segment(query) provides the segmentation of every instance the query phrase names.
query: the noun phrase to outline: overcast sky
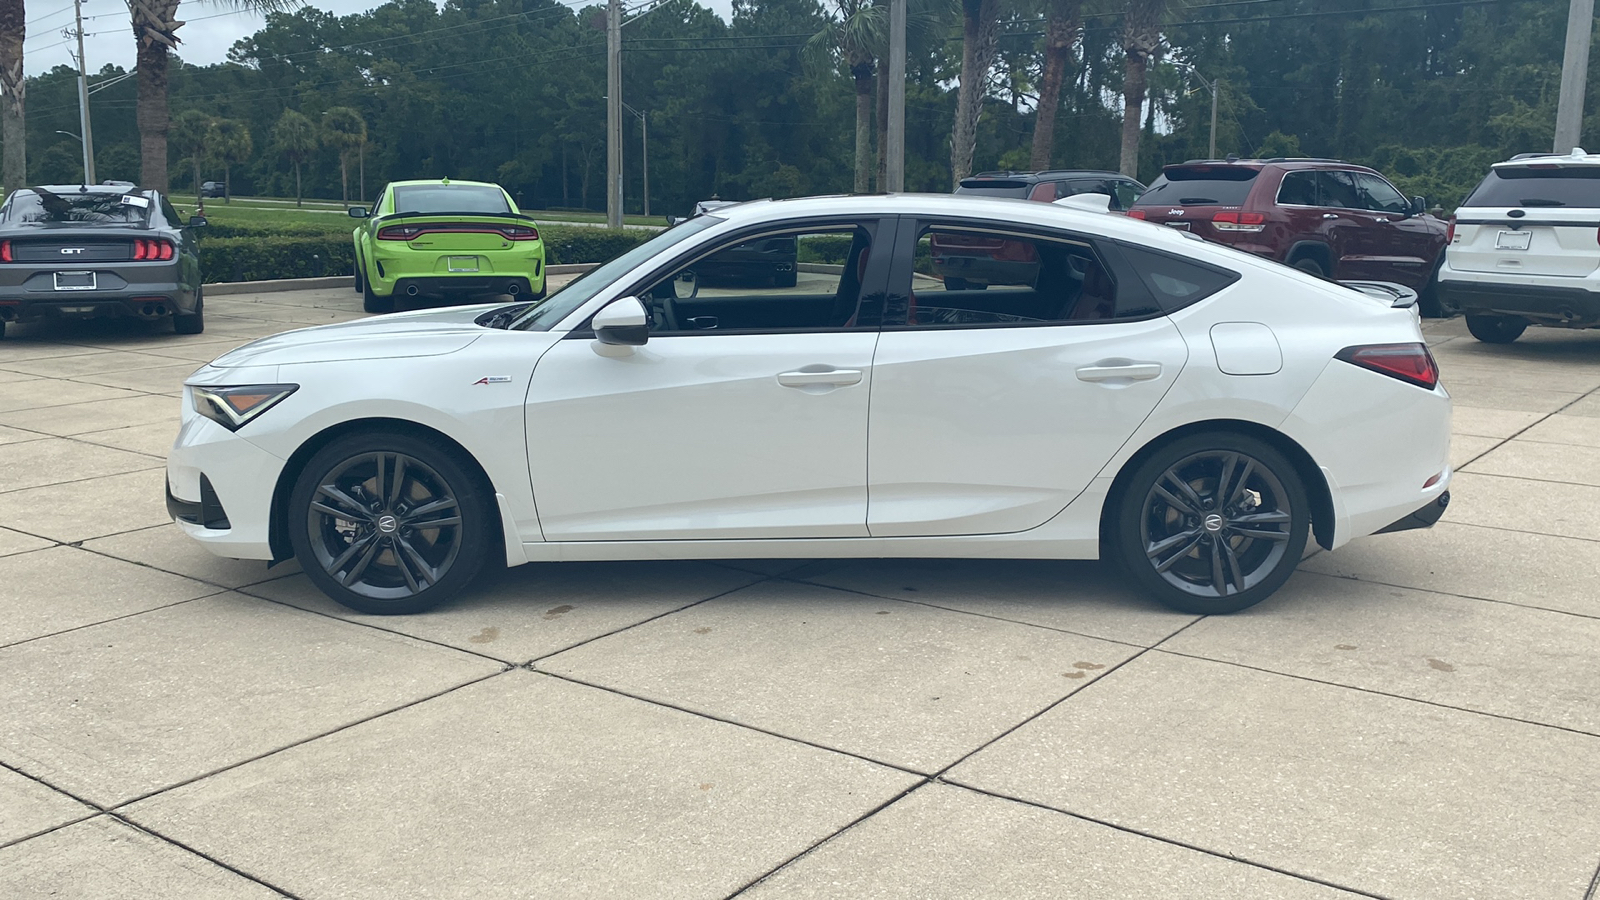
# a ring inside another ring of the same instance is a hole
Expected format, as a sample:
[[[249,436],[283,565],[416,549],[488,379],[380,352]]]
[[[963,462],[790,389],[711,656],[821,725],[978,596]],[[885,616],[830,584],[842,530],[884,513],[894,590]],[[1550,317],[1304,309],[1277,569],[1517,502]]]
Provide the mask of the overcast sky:
[[[187,23],[177,31],[182,41],[178,52],[187,63],[206,64],[224,61],[229,48],[238,40],[262,28],[265,18],[257,14],[233,12],[224,4],[186,0],[180,5],[178,18]],[[91,74],[110,62],[129,70],[134,67],[135,45],[125,0],[82,0],[86,54]],[[24,49],[26,71],[33,76],[59,65],[73,67],[76,42],[63,37],[60,30],[73,24],[72,0],[32,0],[28,3],[27,38]],[[376,0],[317,0],[307,5],[345,15],[381,6]],[[731,0],[699,0],[727,20],[731,9]],[[575,0],[565,0],[565,5],[585,5]]]

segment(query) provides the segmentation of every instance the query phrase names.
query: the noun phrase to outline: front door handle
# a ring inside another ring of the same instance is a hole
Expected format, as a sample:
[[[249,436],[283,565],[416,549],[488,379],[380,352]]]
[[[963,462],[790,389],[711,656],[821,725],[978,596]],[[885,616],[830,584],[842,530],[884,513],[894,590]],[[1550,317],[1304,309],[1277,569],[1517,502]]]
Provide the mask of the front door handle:
[[[860,383],[863,378],[863,371],[855,369],[818,368],[810,371],[811,366],[805,369],[781,373],[776,376],[779,384],[788,387],[805,387],[819,385],[846,386]]]
[[[1079,380],[1087,382],[1104,382],[1116,380],[1141,381],[1158,378],[1162,372],[1162,366],[1158,363],[1146,363],[1101,361],[1101,363],[1076,369],[1076,374]]]
[[[1323,214],[1322,217],[1325,220],[1337,219],[1340,217],[1336,214],[1327,213],[1329,214]]]

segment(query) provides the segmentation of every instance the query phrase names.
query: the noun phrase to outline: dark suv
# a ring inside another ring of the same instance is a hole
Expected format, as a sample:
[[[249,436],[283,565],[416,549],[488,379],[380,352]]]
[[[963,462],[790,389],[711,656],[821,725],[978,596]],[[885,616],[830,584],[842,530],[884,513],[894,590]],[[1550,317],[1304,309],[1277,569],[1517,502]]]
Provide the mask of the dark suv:
[[[1119,212],[1129,209],[1145,190],[1144,184],[1118,173],[1092,170],[1052,170],[1040,172],[986,172],[963,179],[954,193],[961,195],[1013,198],[1044,202],[1052,202],[1075,194],[1094,193],[1106,194],[1111,197],[1110,210]]]
[[[1129,216],[1188,230],[1200,236],[1334,280],[1394,281],[1418,292],[1425,315],[1441,314],[1433,286],[1447,240],[1448,223],[1425,213],[1423,198],[1408,199],[1377,171],[1335,160],[1278,158],[1259,160],[1195,160],[1167,167],[1129,212]]]

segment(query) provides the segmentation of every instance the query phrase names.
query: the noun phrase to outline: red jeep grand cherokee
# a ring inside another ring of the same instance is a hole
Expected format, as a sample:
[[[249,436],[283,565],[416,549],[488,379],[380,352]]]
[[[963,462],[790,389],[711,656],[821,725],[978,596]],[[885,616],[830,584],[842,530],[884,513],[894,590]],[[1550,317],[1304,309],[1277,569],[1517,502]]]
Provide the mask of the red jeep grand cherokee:
[[[1320,277],[1338,280],[1368,280],[1397,282],[1418,292],[1423,314],[1437,317],[1441,312],[1433,287],[1446,243],[1448,223],[1425,213],[1423,198],[1407,199],[1382,176],[1371,169],[1334,160],[1277,158],[1261,160],[1196,160],[1168,166],[1130,210],[1129,216],[1188,230],[1204,238],[1290,265]]]

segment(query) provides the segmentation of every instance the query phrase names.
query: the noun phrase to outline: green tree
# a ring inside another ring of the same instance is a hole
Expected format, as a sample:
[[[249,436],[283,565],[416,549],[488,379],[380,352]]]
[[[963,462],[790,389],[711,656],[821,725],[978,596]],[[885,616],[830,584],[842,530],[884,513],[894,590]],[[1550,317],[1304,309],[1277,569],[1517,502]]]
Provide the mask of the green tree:
[[[285,109],[273,128],[271,137],[273,146],[279,155],[293,166],[295,178],[295,191],[296,207],[302,206],[303,196],[301,168],[316,150],[319,142],[315,127],[305,115],[292,109]]]
[[[1122,47],[1124,53],[1123,116],[1121,135],[1120,172],[1136,179],[1138,175],[1142,115],[1148,81],[1148,68],[1160,52],[1163,21],[1173,0],[1128,0],[1123,14]]]
[[[1037,112],[1030,158],[1031,167],[1036,171],[1050,168],[1055,134],[1055,120],[1061,104],[1061,93],[1066,72],[1081,24],[1083,0],[1048,0],[1042,71],[1037,101]]]
[[[853,81],[855,90],[854,191],[863,194],[871,189],[874,73],[876,64],[875,48],[884,43],[885,18],[881,10],[870,5],[864,0],[830,0],[830,17],[823,29],[808,39],[804,51],[808,67],[815,73],[829,72],[842,65]]]
[[[367,124],[358,111],[348,106],[340,106],[325,111],[322,120],[322,141],[338,153],[341,173],[341,194],[343,202],[348,202],[348,166],[351,154],[363,151],[367,140]]]
[[[250,132],[246,123],[233,119],[219,119],[212,123],[209,149],[212,155],[224,167],[224,203],[231,203],[231,167],[246,161],[252,156],[254,148]]]
[[[977,142],[977,132],[989,75],[997,53],[998,0],[962,0],[962,57],[955,117],[951,139],[951,181],[953,189],[972,172],[972,164]]]
[[[0,180],[6,194],[26,185],[26,133],[24,112],[26,84],[23,67],[26,30],[26,13],[24,0],[0,0],[0,140],[3,144],[3,160],[0,164]]]
[[[193,187],[197,202],[201,202],[201,165],[210,155],[214,133],[212,118],[194,108],[182,112],[172,120],[170,127],[171,141],[183,156],[191,161],[194,179]]]

